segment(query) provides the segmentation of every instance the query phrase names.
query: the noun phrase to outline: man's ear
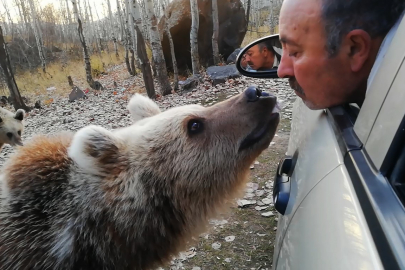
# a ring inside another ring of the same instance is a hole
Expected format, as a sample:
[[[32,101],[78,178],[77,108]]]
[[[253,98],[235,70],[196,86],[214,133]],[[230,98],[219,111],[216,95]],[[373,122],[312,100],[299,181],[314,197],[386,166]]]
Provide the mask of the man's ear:
[[[346,36],[346,41],[349,48],[350,65],[353,72],[357,72],[361,70],[370,55],[371,49],[371,45],[372,41],[370,35],[365,31],[360,29],[356,29],[349,32]]]

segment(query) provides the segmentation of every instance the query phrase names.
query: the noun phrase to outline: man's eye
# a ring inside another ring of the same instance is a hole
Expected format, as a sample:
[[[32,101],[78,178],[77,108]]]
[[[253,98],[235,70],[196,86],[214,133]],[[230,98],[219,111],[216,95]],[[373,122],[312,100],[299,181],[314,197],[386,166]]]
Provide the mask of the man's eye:
[[[292,57],[296,57],[297,56],[297,52],[293,52],[295,53],[289,53],[289,56]]]

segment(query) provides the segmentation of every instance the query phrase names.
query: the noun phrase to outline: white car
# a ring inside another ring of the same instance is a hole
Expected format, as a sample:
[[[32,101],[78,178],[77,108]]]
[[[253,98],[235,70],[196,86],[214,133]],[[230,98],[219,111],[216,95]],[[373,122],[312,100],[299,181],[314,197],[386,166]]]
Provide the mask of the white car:
[[[342,269],[405,269],[405,75],[405,19],[403,19],[379,68],[369,89],[364,103],[360,109],[357,105],[349,104],[324,110],[309,110],[299,97],[294,104],[291,134],[287,155],[280,163],[275,178],[273,196],[275,208],[279,213],[279,218],[273,260],[273,269],[325,270]],[[266,78],[277,78],[277,70],[262,72],[249,72],[242,67],[239,58],[236,67],[245,76]],[[271,41],[276,45],[278,38],[278,34],[255,41],[241,51],[240,56],[250,47],[258,43]]]

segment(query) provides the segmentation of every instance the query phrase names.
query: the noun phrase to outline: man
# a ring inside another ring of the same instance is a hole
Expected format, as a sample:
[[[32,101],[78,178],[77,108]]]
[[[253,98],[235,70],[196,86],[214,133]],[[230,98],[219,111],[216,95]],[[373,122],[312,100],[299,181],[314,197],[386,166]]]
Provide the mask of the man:
[[[383,57],[400,20],[404,16],[405,0],[285,0],[280,11],[280,40],[283,46],[283,53],[278,70],[279,77],[289,78],[290,85],[310,109],[321,109],[348,103],[357,103],[360,107],[365,98],[369,76],[374,66],[374,72]]]
[[[272,47],[273,46],[269,46],[263,42],[260,43],[253,46],[245,53],[244,57],[247,65],[247,69],[251,72],[251,69],[258,71],[263,71],[268,70],[273,68],[275,56],[275,53]],[[242,61],[244,60],[243,58]]]

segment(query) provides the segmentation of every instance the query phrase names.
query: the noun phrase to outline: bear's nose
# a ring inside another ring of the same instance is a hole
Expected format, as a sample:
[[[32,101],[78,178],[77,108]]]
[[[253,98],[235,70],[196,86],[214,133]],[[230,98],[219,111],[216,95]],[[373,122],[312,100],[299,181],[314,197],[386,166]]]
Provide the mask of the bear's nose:
[[[262,96],[269,96],[269,94],[261,91],[261,90],[254,86],[249,86],[245,91],[245,95],[247,98],[248,102],[254,102],[258,100]]]

